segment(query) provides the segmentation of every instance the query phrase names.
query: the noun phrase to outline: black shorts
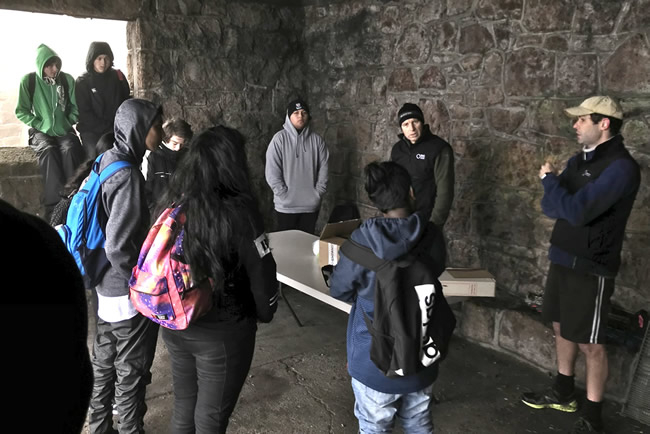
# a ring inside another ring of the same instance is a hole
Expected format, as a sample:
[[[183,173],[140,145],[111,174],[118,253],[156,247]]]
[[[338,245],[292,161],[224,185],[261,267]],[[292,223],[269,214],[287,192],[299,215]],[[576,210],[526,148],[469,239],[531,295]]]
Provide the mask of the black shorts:
[[[614,291],[614,278],[610,278],[582,273],[556,264],[551,264],[548,275],[543,300],[542,312],[545,320],[560,323],[561,336],[565,339],[577,343],[604,344],[608,316],[611,309],[610,299]]]

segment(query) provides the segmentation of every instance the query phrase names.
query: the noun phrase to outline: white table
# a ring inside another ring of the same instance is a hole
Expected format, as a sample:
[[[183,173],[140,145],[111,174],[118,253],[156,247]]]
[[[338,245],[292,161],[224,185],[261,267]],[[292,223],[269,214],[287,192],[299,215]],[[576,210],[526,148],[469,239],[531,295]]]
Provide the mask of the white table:
[[[351,304],[336,299],[330,295],[329,289],[325,283],[318,261],[317,256],[313,254],[313,243],[319,239],[315,236],[298,230],[290,230],[278,232],[269,233],[269,240],[272,252],[277,268],[277,280],[281,283],[280,292],[295,319],[300,326],[302,325],[293,309],[282,292],[281,288],[284,284],[345,312],[349,313],[351,309]]]
[[[269,241],[277,267],[277,280],[280,282],[347,313],[351,311],[351,304],[336,299],[330,295],[329,289],[326,285],[319,265],[317,256],[313,254],[313,243],[318,240],[316,236],[297,230],[284,231],[269,233]],[[466,299],[468,297],[446,297],[448,303],[455,303]],[[290,304],[287,302],[288,307],[299,325],[302,325]]]

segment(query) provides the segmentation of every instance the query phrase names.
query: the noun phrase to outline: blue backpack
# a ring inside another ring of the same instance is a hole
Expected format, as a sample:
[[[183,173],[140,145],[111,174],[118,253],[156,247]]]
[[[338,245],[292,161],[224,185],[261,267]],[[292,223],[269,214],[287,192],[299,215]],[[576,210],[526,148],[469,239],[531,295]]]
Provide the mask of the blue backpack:
[[[94,162],[89,176],[78,192],[73,197],[67,215],[65,224],[56,227],[57,231],[63,240],[64,244],[75,260],[82,276],[86,288],[91,288],[97,285],[110,265],[104,250],[105,236],[102,226],[106,220],[104,210],[100,211],[101,205],[100,189],[103,183],[116,172],[126,167],[133,166],[127,161],[116,161],[110,164],[100,172],[99,167],[103,154],[100,154]]]

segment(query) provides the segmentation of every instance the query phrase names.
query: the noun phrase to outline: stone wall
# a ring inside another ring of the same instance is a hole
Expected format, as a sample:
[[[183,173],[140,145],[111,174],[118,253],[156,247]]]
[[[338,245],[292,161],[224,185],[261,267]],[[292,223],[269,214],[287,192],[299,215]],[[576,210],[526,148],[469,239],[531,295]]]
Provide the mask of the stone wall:
[[[557,368],[554,332],[549,325],[542,322],[540,314],[514,301],[486,299],[475,299],[462,303],[461,310],[458,314],[459,322],[456,332],[458,335],[487,347],[517,358],[547,373],[551,377],[556,374]],[[625,402],[629,386],[642,353],[631,350],[622,345],[607,344],[609,371],[606,387],[606,397],[618,402]],[[581,387],[585,388],[586,368],[584,355],[579,351],[576,363],[576,381]]]
[[[271,194],[263,179],[264,152],[272,134],[282,127],[285,103],[296,94],[306,95],[312,107],[315,129],[323,135],[330,147],[330,187],[320,216],[319,227],[337,202],[350,199],[360,204],[364,217],[374,214],[363,191],[360,177],[363,166],[374,159],[387,159],[398,132],[396,113],[403,102],[419,102],[433,131],[450,142],[456,154],[456,198],[446,229],[450,250],[450,266],[485,266],[495,275],[500,289],[521,297],[542,291],[548,264],[546,253],[552,221],[542,216],[539,204],[542,192],[536,173],[547,156],[562,162],[578,149],[570,123],[561,110],[593,94],[607,93],[621,99],[627,117],[623,132],[629,148],[642,166],[643,184],[629,223],[615,298],[620,305],[631,310],[647,307],[650,289],[642,283],[650,280],[649,227],[650,190],[648,186],[650,148],[650,1],[499,0],[309,1],[250,1],[240,2],[188,0],[89,2],[82,1],[4,0],[2,8],[130,20],[128,28],[130,78],[136,95],[162,103],[167,115],[181,115],[198,129],[221,122],[240,129],[249,138],[248,153],[253,181],[268,223],[272,214]],[[3,186],[2,198],[12,194]]]
[[[642,167],[643,184],[629,223],[623,254],[623,266],[617,281],[616,302],[631,310],[647,307],[650,289],[645,283],[650,278],[649,231],[650,191],[647,180],[650,175],[650,1],[500,0],[408,1],[358,1],[305,7],[304,44],[309,96],[317,119],[326,122],[322,131],[331,150],[330,201],[350,199],[369,205],[360,178],[363,166],[372,160],[388,158],[398,130],[396,114],[403,102],[417,102],[423,109],[433,131],[450,142],[456,155],[456,198],[445,228],[450,247],[450,262],[452,266],[486,267],[496,276],[499,288],[521,297],[542,291],[548,266],[547,251],[552,221],[542,215],[539,203],[543,192],[537,174],[545,158],[554,158],[561,165],[579,149],[569,120],[561,110],[593,94],[606,93],[621,99],[626,118],[623,132],[627,145]],[[364,216],[375,214],[371,208],[363,206]]]
[[[304,78],[301,56],[303,51],[299,24],[303,21],[300,10],[248,3],[220,1],[187,3],[171,1],[158,2],[156,12],[128,24],[127,29],[135,95],[162,103],[166,117],[179,116],[187,120],[196,131],[217,124],[223,124],[239,129],[247,139],[247,152],[253,185],[268,223],[272,227],[272,194],[264,179],[265,152],[272,135],[282,128],[287,101],[302,93]]]

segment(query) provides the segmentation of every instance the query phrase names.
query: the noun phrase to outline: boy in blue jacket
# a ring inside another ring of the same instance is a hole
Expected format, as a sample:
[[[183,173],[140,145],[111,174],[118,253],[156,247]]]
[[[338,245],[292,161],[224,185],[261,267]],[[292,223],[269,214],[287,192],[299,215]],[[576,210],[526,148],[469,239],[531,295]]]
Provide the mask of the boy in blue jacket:
[[[332,276],[330,289],[332,297],[352,303],[347,333],[347,352],[348,368],[355,397],[355,415],[359,421],[359,433],[391,432],[397,417],[406,433],[433,433],[431,410],[433,387],[438,371],[436,363],[414,375],[399,377],[386,377],[370,359],[371,338],[364,319],[364,313],[372,319],[374,312],[375,273],[352,261],[342,253]],[[371,201],[383,213],[382,217],[368,219],[351,234],[351,239],[369,248],[379,257],[386,260],[394,260],[403,256],[413,249],[423,237],[428,219],[417,213],[412,213],[411,178],[405,168],[394,162],[369,163],[365,170],[365,188]],[[436,274],[440,274],[444,268],[444,259],[440,265]],[[432,244],[442,241],[442,237],[433,238]],[[431,245],[428,250],[442,247]],[[429,228],[438,229],[431,224]]]

